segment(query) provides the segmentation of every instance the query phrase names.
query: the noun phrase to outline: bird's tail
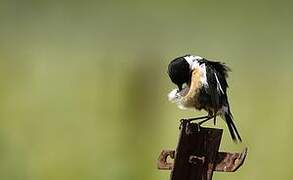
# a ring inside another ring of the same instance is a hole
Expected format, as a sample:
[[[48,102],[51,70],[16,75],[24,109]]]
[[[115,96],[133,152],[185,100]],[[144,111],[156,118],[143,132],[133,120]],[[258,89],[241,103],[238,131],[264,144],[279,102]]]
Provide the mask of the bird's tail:
[[[229,112],[224,112],[224,117],[228,127],[231,137],[235,143],[242,142],[242,140],[239,133],[238,132],[236,127],[233,121],[233,118],[231,113]]]

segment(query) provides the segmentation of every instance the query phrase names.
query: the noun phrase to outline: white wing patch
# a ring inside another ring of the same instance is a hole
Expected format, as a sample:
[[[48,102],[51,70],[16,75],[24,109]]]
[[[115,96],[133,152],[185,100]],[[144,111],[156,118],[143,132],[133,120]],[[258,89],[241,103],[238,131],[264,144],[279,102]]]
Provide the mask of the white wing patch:
[[[219,81],[217,76],[215,72],[214,73],[217,83],[217,90],[220,91],[224,94],[224,92]]]
[[[188,55],[190,56],[185,56],[184,59],[189,63],[190,67],[191,70],[192,68],[192,70],[197,67],[199,66],[198,60],[204,59],[202,57],[198,56]]]

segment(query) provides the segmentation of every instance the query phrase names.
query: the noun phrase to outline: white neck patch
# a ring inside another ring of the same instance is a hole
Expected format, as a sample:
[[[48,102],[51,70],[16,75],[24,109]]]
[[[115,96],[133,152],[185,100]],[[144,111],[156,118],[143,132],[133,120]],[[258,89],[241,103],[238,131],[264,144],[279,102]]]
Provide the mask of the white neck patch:
[[[200,80],[205,86],[208,86],[207,78],[206,73],[206,67],[204,63],[203,62],[200,66],[198,61],[203,59],[203,58],[199,56],[187,55],[189,56],[185,56],[184,59],[189,63],[191,71],[192,70],[193,70],[197,68],[202,72],[202,78],[201,76]]]
[[[193,69],[199,66],[198,60],[202,60],[203,58],[199,56],[187,55],[189,56],[185,56],[184,59],[189,63],[190,67],[190,69]]]

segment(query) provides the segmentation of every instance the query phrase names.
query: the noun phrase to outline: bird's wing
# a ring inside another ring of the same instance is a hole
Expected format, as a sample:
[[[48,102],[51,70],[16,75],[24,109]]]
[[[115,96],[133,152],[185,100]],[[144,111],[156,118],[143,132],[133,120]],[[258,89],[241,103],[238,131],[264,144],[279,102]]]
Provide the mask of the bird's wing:
[[[226,91],[228,87],[227,83],[226,78],[228,75],[229,68],[223,64],[219,62],[206,61],[206,70],[208,85],[209,85],[207,91],[209,94],[211,98],[212,105],[216,111],[223,106],[223,110],[222,115],[226,122],[231,136],[234,141],[236,142],[240,142],[242,141],[239,133],[233,121],[233,117],[229,106],[228,99]],[[213,112],[216,113],[218,112]]]
[[[204,62],[206,66],[206,73],[207,77],[208,87],[206,87],[206,90],[210,97],[213,108],[214,109],[216,110],[222,106],[220,105],[226,104],[227,102],[227,96],[226,92],[228,85],[226,79],[228,75],[229,68],[222,63],[218,62],[211,61],[205,60]]]
[[[206,91],[209,96],[210,96],[211,104],[214,110],[217,110],[220,105],[221,90],[221,87],[219,83],[219,79],[216,74],[217,74],[214,68],[208,64],[206,64],[206,74],[207,78],[208,86],[205,86]],[[215,111],[214,113],[216,113]]]
[[[230,71],[230,68],[223,63],[219,62],[209,61],[207,60],[206,62],[208,65],[209,66],[213,69],[215,77],[216,77],[218,84],[222,89],[225,94],[226,92],[226,90],[228,86],[228,84],[226,80],[226,79],[228,76],[228,71]]]

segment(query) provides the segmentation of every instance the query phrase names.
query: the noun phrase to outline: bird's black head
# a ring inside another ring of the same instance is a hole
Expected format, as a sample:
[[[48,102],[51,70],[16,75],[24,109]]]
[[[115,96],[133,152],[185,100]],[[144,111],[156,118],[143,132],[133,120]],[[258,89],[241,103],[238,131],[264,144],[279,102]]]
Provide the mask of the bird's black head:
[[[186,61],[184,57],[179,57],[173,60],[172,60],[168,66],[168,73],[170,78],[173,83],[177,85],[180,91],[182,90],[182,87],[184,83],[186,83],[190,82],[191,76],[191,72],[189,63]]]

